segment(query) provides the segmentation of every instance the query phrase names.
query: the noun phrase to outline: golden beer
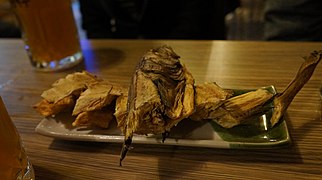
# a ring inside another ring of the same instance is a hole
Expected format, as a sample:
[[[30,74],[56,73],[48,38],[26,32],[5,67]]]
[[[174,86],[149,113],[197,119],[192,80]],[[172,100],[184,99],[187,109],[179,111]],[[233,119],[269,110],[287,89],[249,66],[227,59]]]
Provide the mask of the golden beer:
[[[12,180],[16,179],[29,180],[34,179],[34,173],[31,165],[28,161],[25,151],[22,145],[20,137],[6,110],[1,98],[0,96],[0,179],[7,180]]]
[[[322,101],[322,83],[321,81],[320,90],[320,97]]]
[[[20,23],[22,31],[22,35],[25,42],[25,47],[31,60],[31,62],[34,66],[46,71],[46,70],[50,71],[59,69],[63,69],[78,64],[82,58],[78,36],[78,33],[74,18],[70,0],[11,0],[11,3]]]

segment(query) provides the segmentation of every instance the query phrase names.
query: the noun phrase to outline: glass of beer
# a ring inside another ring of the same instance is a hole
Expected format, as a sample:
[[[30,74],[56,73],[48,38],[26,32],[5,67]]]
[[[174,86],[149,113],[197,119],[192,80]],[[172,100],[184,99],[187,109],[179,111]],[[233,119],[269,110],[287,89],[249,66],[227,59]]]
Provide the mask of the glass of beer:
[[[15,127],[9,116],[1,97],[0,98],[0,175],[1,179],[8,180],[35,180],[34,171],[31,164],[28,159],[21,140],[16,128]]]
[[[320,97],[322,101],[322,83],[321,81],[320,90]]]
[[[25,48],[32,64],[37,69],[43,71],[55,71],[69,68],[76,65],[83,60],[78,36],[78,32],[73,13],[71,0],[10,0],[13,9],[21,26],[22,36],[25,42]]]

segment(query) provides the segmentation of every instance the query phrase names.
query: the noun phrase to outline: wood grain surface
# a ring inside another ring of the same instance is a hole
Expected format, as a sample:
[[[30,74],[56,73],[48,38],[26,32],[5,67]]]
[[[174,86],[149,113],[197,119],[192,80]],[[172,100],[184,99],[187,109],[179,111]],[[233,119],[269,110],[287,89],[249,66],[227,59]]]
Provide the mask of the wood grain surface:
[[[269,85],[275,85],[278,91],[282,91],[293,78],[303,61],[302,57],[308,55],[311,51],[322,49],[322,43],[294,42],[199,41],[127,40],[105,40],[81,41],[84,55],[84,63],[70,70],[52,73],[46,73],[35,71],[30,64],[22,41],[13,39],[0,39],[0,94],[12,119],[21,135],[27,152],[34,166],[37,179],[51,180],[72,179],[322,179],[322,134],[321,101],[319,93],[322,77],[322,65],[320,64],[309,81],[294,99],[287,111],[287,122],[293,143],[288,147],[277,149],[261,150],[243,150],[147,145],[136,144],[125,160],[121,168],[118,163],[121,144],[90,142],[76,142],[51,138],[37,134],[34,129],[43,117],[33,110],[32,106],[40,100],[40,94],[59,78],[65,77],[69,73],[77,71],[86,70],[110,81],[128,85],[135,66],[146,50],[165,44],[172,46],[198,83],[206,81],[215,81],[221,86],[227,88],[257,88]]]

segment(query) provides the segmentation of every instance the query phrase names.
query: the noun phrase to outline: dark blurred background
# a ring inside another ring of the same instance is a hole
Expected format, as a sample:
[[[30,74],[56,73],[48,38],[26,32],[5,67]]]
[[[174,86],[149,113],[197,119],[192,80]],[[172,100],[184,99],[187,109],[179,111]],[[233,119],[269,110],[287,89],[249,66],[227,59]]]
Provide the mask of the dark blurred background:
[[[322,0],[227,0],[211,0],[207,1],[213,9],[208,12],[208,16],[204,15],[201,21],[209,20],[214,22],[210,23],[208,31],[215,33],[209,36],[192,38],[193,39],[216,39],[239,40],[253,40],[258,41],[265,40],[300,41],[322,41]],[[80,38],[95,38],[95,35],[91,37],[88,29],[99,23],[90,23],[86,22],[93,14],[97,15],[99,10],[93,13],[86,13],[91,11],[89,5],[94,7],[96,2],[102,1],[100,3],[111,2],[125,2],[129,0],[119,0],[115,1],[111,0],[73,0],[73,9],[79,32]],[[17,21],[11,12],[8,0],[0,0],[0,37],[19,37],[20,35]],[[178,1],[157,1],[160,2],[180,2]],[[107,38],[113,38],[115,37],[106,35]],[[159,39],[166,39],[164,35]],[[178,39],[185,39],[184,35]],[[100,8],[98,3],[96,8]],[[108,12],[102,12],[104,13],[108,15]],[[104,36],[96,36],[99,38]],[[112,25],[114,23],[110,20]],[[187,1],[181,1],[186,3]],[[163,7],[167,7],[165,4]],[[154,3],[155,1],[150,1]]]
[[[214,13],[220,11],[224,13],[223,20],[225,24],[226,32],[225,39],[240,39],[245,40],[247,39],[258,40],[262,39],[262,11],[263,5],[262,0],[242,0],[240,1],[236,0],[234,1],[218,1],[220,6],[214,7]],[[7,0],[0,0],[0,38],[11,38],[20,37],[20,32],[18,27],[18,23],[13,14],[10,10],[10,6]],[[79,0],[73,0],[73,9],[77,25],[79,30],[79,34],[80,38],[87,38],[86,33],[82,26],[82,14],[80,11],[80,4]],[[90,2],[94,0],[86,0]],[[223,39],[221,38],[214,38],[217,39]]]

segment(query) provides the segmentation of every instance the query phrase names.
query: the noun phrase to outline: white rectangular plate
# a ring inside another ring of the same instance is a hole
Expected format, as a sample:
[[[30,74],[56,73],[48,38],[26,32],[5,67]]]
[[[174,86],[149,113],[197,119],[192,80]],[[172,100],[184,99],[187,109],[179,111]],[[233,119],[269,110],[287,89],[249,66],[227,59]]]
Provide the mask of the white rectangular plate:
[[[269,127],[269,122],[273,109],[272,109],[265,114],[259,117],[254,118],[250,120],[252,123],[242,125],[229,129],[222,128],[221,126],[212,121],[194,121],[187,119],[180,122],[177,126],[172,129],[168,138],[162,144],[162,137],[155,135],[135,135],[133,138],[133,144],[156,144],[169,145],[190,146],[216,148],[248,148],[252,149],[265,148],[271,148],[282,147],[290,144],[290,138],[285,120],[281,119],[279,123],[272,128]],[[121,132],[117,127],[115,122],[112,123],[108,129],[86,128],[77,128],[72,126],[73,117],[65,114],[55,116],[54,118],[44,118],[36,127],[36,132],[43,135],[61,139],[77,141],[95,141],[100,142],[123,143],[124,137]],[[264,87],[274,94],[276,93],[274,86]],[[234,90],[236,94],[241,94],[251,90]]]

